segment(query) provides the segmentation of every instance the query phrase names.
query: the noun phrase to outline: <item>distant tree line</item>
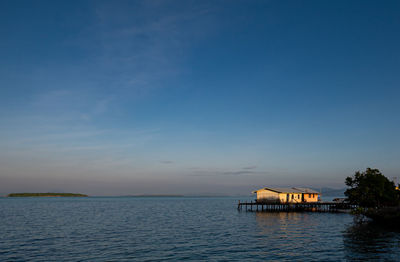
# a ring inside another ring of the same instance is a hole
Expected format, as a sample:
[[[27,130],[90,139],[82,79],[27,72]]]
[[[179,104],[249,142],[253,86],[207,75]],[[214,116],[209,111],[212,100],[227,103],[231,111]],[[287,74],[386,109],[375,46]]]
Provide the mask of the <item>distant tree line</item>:
[[[88,195],[83,194],[71,193],[12,193],[7,196],[9,197],[87,197]]]

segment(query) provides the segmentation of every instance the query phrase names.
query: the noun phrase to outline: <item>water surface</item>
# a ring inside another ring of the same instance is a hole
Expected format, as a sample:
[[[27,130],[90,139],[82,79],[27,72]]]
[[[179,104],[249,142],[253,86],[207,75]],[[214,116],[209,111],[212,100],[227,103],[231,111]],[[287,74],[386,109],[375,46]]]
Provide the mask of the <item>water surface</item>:
[[[0,198],[0,261],[133,261],[189,260],[196,261],[238,261],[249,260],[260,261],[336,261],[353,260],[400,261],[400,233],[388,229],[369,225],[365,226],[356,226],[349,214],[308,213],[269,213],[237,211],[236,206],[238,198],[222,197],[217,198],[197,197],[92,197],[88,198]]]

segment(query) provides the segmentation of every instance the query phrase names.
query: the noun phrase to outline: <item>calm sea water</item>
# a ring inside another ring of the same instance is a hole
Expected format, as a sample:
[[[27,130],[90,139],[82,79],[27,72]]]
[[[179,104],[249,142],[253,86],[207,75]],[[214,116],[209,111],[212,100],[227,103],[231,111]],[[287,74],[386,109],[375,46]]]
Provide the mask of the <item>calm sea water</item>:
[[[336,261],[354,260],[400,261],[400,233],[373,225],[356,226],[351,216],[346,214],[308,213],[274,213],[238,212],[236,208],[238,198],[201,198],[107,197],[92,197],[90,198],[0,198],[0,261],[159,261],[163,260],[224,261]]]

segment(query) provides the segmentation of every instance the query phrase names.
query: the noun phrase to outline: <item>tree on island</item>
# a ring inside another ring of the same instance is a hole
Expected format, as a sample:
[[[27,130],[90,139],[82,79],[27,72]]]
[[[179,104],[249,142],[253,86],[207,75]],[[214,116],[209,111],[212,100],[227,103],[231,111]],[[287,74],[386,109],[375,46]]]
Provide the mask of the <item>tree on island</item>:
[[[387,178],[377,169],[367,168],[365,172],[357,171],[353,177],[346,177],[345,184],[350,188],[345,191],[345,195],[350,203],[358,205],[365,208],[378,208],[385,207],[396,206],[400,204],[400,191],[396,189],[395,183],[391,181]]]

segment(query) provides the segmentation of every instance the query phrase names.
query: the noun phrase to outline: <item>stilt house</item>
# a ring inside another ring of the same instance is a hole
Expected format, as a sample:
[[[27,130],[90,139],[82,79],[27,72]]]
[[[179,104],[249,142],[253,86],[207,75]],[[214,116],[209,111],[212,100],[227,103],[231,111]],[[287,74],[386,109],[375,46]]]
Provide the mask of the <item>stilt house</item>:
[[[318,202],[320,193],[314,190],[307,188],[295,188],[297,187],[289,188],[268,188],[266,187],[252,192],[257,194],[257,202],[281,203],[303,203]]]

